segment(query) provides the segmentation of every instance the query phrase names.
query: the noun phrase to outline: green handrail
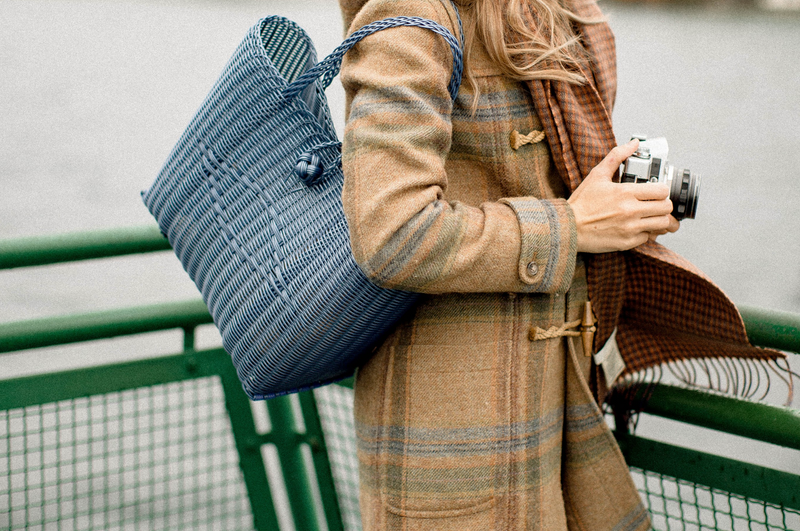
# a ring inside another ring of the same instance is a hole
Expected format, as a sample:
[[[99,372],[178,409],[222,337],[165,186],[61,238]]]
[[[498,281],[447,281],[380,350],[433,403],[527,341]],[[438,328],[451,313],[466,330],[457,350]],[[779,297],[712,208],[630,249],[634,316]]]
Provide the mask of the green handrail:
[[[170,250],[169,242],[155,225],[92,231],[87,231],[41,236],[15,238],[0,240],[0,270],[125,255]],[[739,306],[748,334],[753,344],[800,353],[800,315],[745,306]]]
[[[121,336],[172,329],[188,329],[213,322],[202,300],[135,307],[117,310],[47,318],[0,324],[0,353],[84,341],[105,339]],[[659,384],[654,386],[645,411],[651,414],[791,448],[800,450],[800,411],[711,394],[701,391]]]
[[[191,329],[201,325],[211,323],[212,319],[203,300],[197,300],[159,304],[105,311],[44,318],[4,323],[0,323],[0,353],[78,342],[96,340],[170,329]]]
[[[762,403],[746,401],[696,390],[658,384],[653,387],[651,396],[645,408],[647,413],[679,421],[794,449],[800,450],[800,411]]]
[[[76,232],[43,236],[13,238],[0,241],[0,270],[22,267],[30,267],[57,263],[169,250],[170,244],[155,224],[135,227]],[[739,306],[750,340],[757,345],[800,353],[800,315],[791,313],[745,306]]]
[[[741,462],[720,456],[627,434],[617,433],[617,440],[629,466],[636,467],[703,485],[710,485],[717,489],[738,494],[777,505],[794,509],[800,509],[800,476],[793,474],[756,465]]]
[[[170,249],[170,245],[157,226],[145,226],[92,231],[88,231],[0,240],[0,270],[23,267],[28,267],[117,256],[166,250]]]
[[[758,308],[742,305],[737,306],[744,320],[748,337],[752,343],[759,346],[800,353],[800,315],[792,313]]]

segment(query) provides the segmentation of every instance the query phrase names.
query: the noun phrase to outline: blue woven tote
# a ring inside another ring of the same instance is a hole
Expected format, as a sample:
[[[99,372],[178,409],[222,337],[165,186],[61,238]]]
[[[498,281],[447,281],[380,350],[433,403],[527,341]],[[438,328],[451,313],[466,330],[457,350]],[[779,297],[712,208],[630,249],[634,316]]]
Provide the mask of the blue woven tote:
[[[380,288],[370,283],[353,259],[342,204],[341,144],[336,136],[324,92],[338,73],[344,53],[363,38],[382,29],[400,26],[418,26],[439,33],[451,47],[455,65],[448,90],[455,99],[461,81],[462,57],[459,42],[447,29],[430,20],[401,16],[369,24],[350,36],[332,54],[316,65],[316,50],[305,32],[290,20],[275,16],[263,19],[250,30],[172,152],[152,186],[141,195],[187,271],[202,294],[247,394],[256,400],[323,385],[347,377],[414,302],[417,294]]]

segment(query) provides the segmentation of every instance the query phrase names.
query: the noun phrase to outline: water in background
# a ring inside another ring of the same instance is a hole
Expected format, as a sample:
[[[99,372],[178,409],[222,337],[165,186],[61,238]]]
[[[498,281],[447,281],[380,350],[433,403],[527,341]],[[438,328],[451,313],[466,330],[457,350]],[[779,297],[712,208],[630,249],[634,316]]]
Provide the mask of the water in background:
[[[0,238],[153,223],[137,194],[150,183],[242,36],[262,16],[282,13],[308,29],[322,57],[341,41],[342,28],[335,0],[250,1],[4,0],[0,5],[0,185]],[[617,137],[623,142],[634,132],[668,137],[673,163],[704,174],[697,219],[685,221],[679,233],[661,241],[691,260],[720,285],[736,303],[800,312],[800,101],[800,17],[751,12],[637,7],[612,3],[605,7],[618,39],[620,85],[614,118]],[[196,298],[196,290],[172,255],[165,254],[0,273],[0,320],[8,320]],[[0,377],[27,373],[43,367],[54,369],[177,351],[181,345],[178,334],[164,333],[134,340],[123,339],[76,346],[2,356]],[[693,430],[671,430],[669,423],[659,421],[640,425],[641,434],[686,445],[716,443],[719,453],[800,472],[798,452],[764,451],[747,442]],[[336,82],[328,93],[339,130],[343,127],[343,92]],[[199,345],[219,344],[214,330],[207,328]]]

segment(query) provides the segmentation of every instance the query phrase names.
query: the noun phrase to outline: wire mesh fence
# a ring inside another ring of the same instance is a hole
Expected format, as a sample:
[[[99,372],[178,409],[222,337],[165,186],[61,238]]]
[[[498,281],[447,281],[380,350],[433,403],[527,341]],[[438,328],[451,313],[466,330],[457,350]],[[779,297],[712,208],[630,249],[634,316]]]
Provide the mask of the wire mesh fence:
[[[252,516],[242,477],[219,378],[210,377],[0,411],[0,529],[71,530],[253,529]]]
[[[356,445],[353,412],[353,390],[333,385],[315,390],[322,426],[326,440],[332,472],[341,510],[345,531],[362,531],[360,515],[358,492],[358,463],[356,455]]]
[[[670,530],[729,530],[733,531],[748,530],[758,530],[771,531],[778,530],[793,531],[800,530],[800,511],[782,507],[667,476],[636,468],[631,469],[634,480],[651,515],[653,527],[655,531]]]
[[[219,377],[213,376],[0,411],[0,530],[125,530],[204,529],[253,530],[253,517]],[[633,478],[651,514],[655,531],[663,530],[800,530],[800,512],[634,467]],[[345,531],[361,531],[358,503],[358,469],[352,412],[353,391],[339,386],[330,386],[314,391],[326,442]]]

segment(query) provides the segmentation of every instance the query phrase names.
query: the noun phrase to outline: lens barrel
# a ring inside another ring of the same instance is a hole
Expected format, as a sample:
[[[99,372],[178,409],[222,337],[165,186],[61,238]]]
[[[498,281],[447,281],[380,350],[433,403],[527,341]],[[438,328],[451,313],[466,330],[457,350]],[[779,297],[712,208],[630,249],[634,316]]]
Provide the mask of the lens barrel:
[[[673,210],[672,214],[678,221],[686,218],[694,219],[695,217],[699,195],[701,180],[701,174],[693,173],[688,169],[675,169],[671,185],[670,196],[673,206]]]

